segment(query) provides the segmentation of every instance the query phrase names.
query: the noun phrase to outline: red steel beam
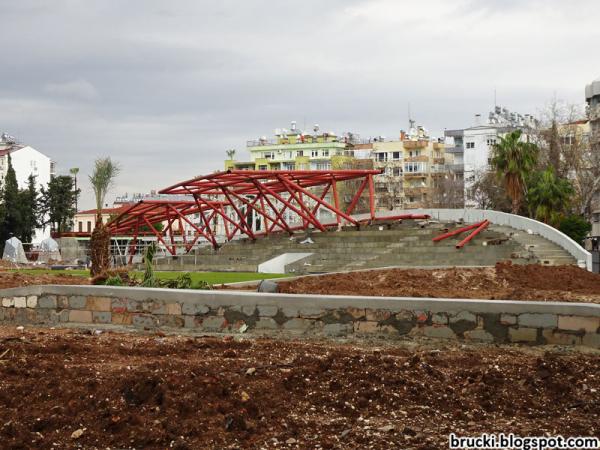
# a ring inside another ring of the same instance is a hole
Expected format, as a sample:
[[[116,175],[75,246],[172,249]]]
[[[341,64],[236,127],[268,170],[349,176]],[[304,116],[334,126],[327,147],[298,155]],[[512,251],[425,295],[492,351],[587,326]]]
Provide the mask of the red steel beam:
[[[488,220],[484,220],[486,221],[481,222],[479,226],[465,238],[456,245],[456,248],[459,249],[469,242],[478,234],[482,231],[488,226],[490,222]]]
[[[438,242],[442,240],[462,233],[476,228],[480,226],[483,222],[479,222],[474,224],[454,230],[443,234],[433,238],[433,242]]]

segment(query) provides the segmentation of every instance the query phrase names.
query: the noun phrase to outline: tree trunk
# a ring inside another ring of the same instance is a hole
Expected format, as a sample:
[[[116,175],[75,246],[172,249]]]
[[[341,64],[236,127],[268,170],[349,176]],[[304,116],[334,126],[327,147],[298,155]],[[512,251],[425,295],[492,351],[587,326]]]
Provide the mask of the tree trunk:
[[[519,202],[517,199],[513,199],[512,201],[511,212],[513,214],[518,215],[519,209]]]
[[[92,232],[90,244],[91,260],[91,264],[90,273],[92,277],[106,273],[110,267],[110,233],[107,227],[103,223],[101,218],[97,222],[94,231]]]

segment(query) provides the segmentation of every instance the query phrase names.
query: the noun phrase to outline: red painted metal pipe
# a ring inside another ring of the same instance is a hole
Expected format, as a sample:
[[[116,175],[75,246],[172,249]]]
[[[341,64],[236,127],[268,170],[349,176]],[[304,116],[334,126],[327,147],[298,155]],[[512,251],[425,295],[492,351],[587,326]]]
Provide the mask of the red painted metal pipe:
[[[456,248],[459,249],[461,248],[471,240],[488,226],[490,222],[487,220],[485,220],[470,234],[456,245]]]
[[[434,243],[442,240],[462,233],[476,228],[482,225],[485,222],[479,222],[474,224],[454,230],[443,234],[433,238]]]

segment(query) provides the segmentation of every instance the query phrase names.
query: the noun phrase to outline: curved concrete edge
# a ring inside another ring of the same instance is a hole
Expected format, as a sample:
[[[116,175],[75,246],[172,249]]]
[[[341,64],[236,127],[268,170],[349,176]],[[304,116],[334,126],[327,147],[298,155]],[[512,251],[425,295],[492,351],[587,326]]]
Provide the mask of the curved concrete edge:
[[[381,309],[426,309],[434,312],[441,311],[458,311],[466,309],[479,313],[543,313],[577,315],[600,317],[600,304],[575,302],[465,299],[432,298],[424,297],[385,297],[301,294],[266,293],[235,291],[201,290],[185,290],[152,288],[75,285],[38,285],[0,290],[0,298],[47,295],[66,296],[91,296],[120,298],[125,297],[136,301],[159,300],[192,303],[210,303],[218,306],[259,304],[264,305],[283,305],[293,307],[304,307],[316,305],[325,308],[351,307]]]
[[[513,214],[490,210],[470,209],[413,209],[409,210],[394,210],[386,215],[409,214],[409,213],[418,214],[429,214],[433,219],[455,221],[462,220],[468,223],[479,222],[487,219],[494,225],[503,225],[527,232],[529,230],[555,243],[564,249],[576,259],[580,265],[584,265],[588,271],[592,271],[592,254],[586,250],[569,237],[555,228],[536,220]]]

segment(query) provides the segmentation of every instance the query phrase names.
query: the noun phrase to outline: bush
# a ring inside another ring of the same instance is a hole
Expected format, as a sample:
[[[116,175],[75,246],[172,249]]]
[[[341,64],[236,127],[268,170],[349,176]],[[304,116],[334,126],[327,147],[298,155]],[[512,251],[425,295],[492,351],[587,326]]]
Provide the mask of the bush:
[[[568,236],[581,245],[583,245],[583,242],[588,233],[590,232],[592,227],[590,223],[582,217],[577,215],[572,215],[564,217],[560,222],[559,225],[559,230]]]

